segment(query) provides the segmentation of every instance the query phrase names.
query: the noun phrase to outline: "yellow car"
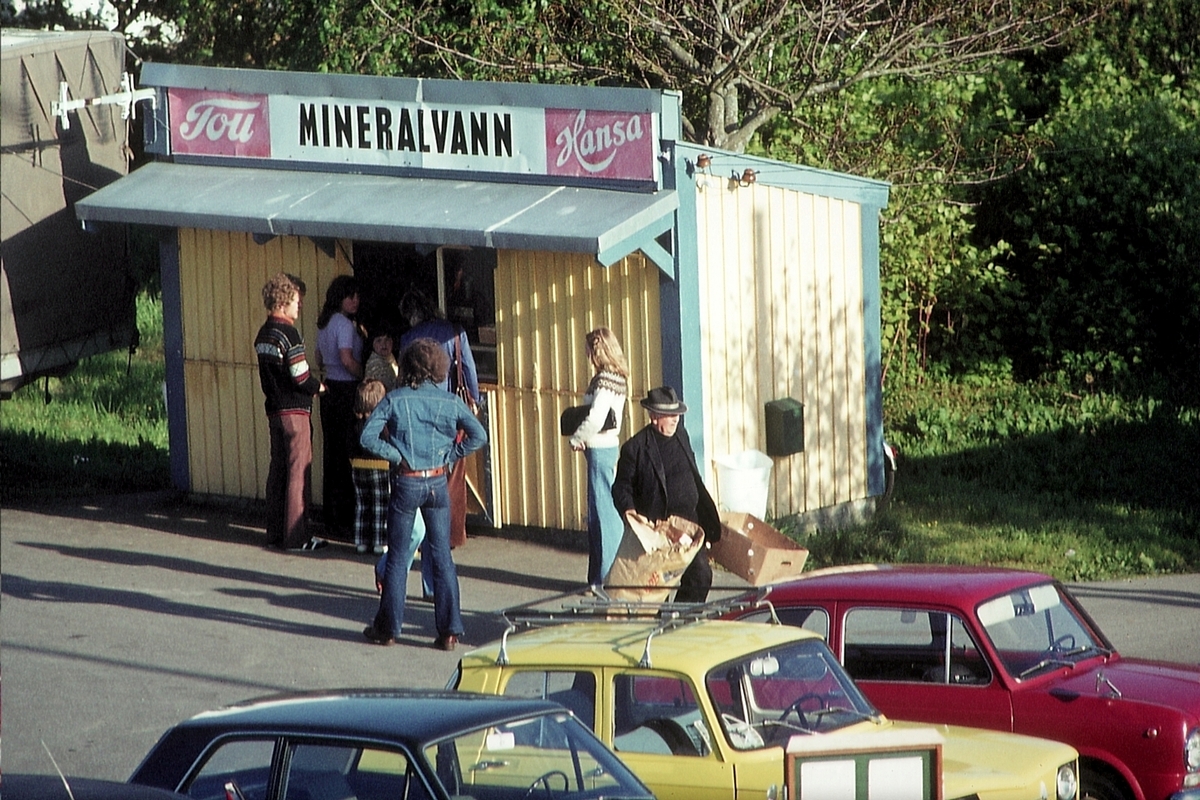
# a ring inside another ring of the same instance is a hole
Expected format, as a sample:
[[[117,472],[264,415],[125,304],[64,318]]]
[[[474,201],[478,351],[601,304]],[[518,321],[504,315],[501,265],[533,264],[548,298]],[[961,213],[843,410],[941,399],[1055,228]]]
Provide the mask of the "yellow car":
[[[788,780],[784,750],[799,751],[810,737],[841,737],[859,749],[877,735],[882,750],[906,727],[940,741],[941,792],[931,791],[927,779],[924,793],[857,791],[857,797],[880,796],[992,800],[1074,800],[1078,783],[1077,752],[1068,745],[1032,737],[969,728],[889,721],[866,700],[819,636],[795,627],[699,618],[651,619],[570,621],[506,634],[503,640],[465,654],[449,684],[451,688],[493,694],[554,699],[572,710],[663,800],[782,800]],[[825,796],[856,797],[856,788],[840,786]],[[792,789],[794,800],[813,795]]]

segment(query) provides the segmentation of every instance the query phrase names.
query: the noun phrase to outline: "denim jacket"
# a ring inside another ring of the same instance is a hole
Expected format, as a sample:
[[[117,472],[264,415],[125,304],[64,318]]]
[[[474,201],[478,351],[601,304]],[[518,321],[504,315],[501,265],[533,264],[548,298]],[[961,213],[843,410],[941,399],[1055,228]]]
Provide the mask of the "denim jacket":
[[[396,388],[385,396],[363,426],[360,443],[366,450],[396,466],[403,465],[406,469],[423,470],[445,466],[481,448],[487,441],[487,432],[462,400],[427,381],[414,390],[407,385]],[[455,442],[459,428],[467,433],[462,442]]]

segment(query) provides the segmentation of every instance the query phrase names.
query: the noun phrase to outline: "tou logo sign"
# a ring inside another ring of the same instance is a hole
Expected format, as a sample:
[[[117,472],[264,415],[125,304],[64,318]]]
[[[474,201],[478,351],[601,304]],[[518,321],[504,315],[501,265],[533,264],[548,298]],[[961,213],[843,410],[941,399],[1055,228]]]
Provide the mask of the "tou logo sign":
[[[243,95],[192,90],[172,89],[169,93],[172,151],[181,154],[262,158],[271,158],[270,124],[267,95]]]

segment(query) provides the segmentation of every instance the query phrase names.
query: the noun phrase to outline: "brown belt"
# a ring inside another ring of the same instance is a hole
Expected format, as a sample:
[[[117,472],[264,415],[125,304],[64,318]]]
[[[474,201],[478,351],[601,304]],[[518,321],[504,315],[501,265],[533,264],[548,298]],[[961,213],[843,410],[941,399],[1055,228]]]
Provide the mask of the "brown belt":
[[[402,467],[399,470],[399,474],[404,477],[417,477],[424,478],[435,477],[443,474],[447,471],[445,466],[422,470],[409,470]]]

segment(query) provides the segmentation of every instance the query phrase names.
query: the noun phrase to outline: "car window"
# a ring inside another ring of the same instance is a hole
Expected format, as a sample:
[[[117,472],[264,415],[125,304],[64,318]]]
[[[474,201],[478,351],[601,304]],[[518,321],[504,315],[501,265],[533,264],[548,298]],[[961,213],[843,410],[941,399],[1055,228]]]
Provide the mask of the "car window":
[[[354,787],[358,800],[430,800],[432,795],[408,756],[400,752],[367,748],[362,750],[351,781]]]
[[[252,739],[237,739],[225,741],[210,752],[199,770],[190,780],[184,793],[197,800],[226,800],[226,795],[247,800],[262,800],[266,799],[276,741],[273,737]],[[227,793],[227,785],[231,786]]]
[[[775,609],[776,616],[781,623],[811,631],[819,635],[824,639],[828,639],[829,627],[829,616],[824,608],[816,607],[795,606]],[[754,622],[771,622],[771,614],[769,610],[759,609],[741,618],[742,620]]]
[[[856,608],[847,613],[843,629],[843,664],[852,677],[858,680],[870,680],[973,685],[988,684],[991,677],[990,670],[960,616],[945,612],[905,608]]]
[[[284,800],[391,800],[396,797],[411,800],[428,800],[430,795],[424,783],[413,768],[410,759],[402,752],[348,743],[294,742],[289,744]]]
[[[712,753],[711,736],[689,683],[685,679],[669,676],[638,674],[620,674],[613,678],[614,728],[613,746],[619,752],[656,753],[666,755],[707,756]]]
[[[425,758],[435,766],[437,777],[450,797],[485,798],[489,800],[549,800],[567,797],[646,797],[647,791],[604,745],[573,716],[559,712],[504,723],[462,734],[429,745],[425,750]]]
[[[571,710],[579,720],[589,728],[594,730],[596,680],[594,675],[589,672],[527,670],[514,673],[505,685],[503,695],[552,700]]]
[[[710,698],[717,710],[728,742],[734,749],[747,750],[782,745],[793,735],[829,732],[869,719],[876,713],[821,639],[806,639],[744,656],[717,666],[707,672],[705,684]]]
[[[1069,604],[1064,602],[1055,585],[1045,584],[1012,592],[981,604],[977,610],[978,619],[999,654],[1000,659],[1011,674],[1020,678],[1090,657],[1104,650],[1102,644],[1094,639],[1086,626]]]

